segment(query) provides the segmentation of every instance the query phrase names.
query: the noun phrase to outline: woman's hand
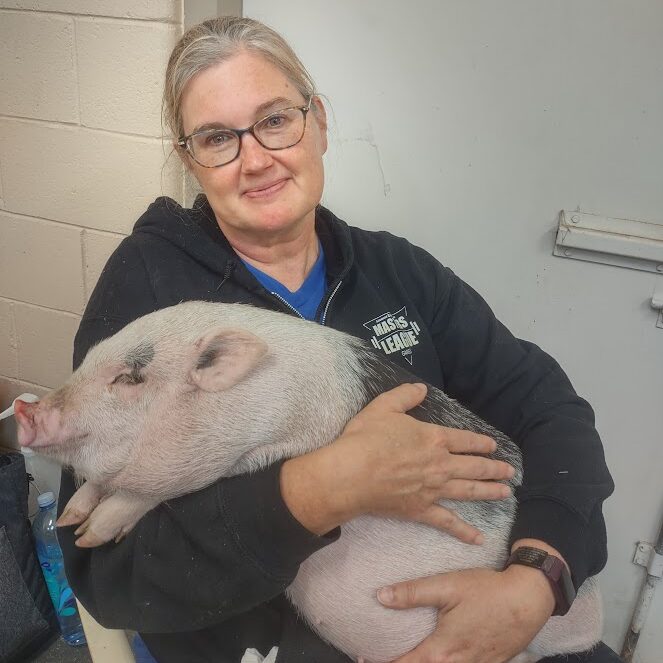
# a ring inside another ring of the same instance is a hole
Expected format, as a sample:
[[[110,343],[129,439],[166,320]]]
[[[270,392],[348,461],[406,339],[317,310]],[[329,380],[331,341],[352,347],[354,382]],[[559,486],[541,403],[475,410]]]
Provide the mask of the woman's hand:
[[[428,606],[439,608],[438,624],[434,632],[412,651],[398,659],[395,663],[424,663],[452,661],[456,663],[504,663],[524,650],[551,616],[555,603],[553,594],[545,576],[537,569],[514,565],[504,571],[473,569],[447,573],[398,584],[391,587],[391,597],[381,589],[377,597],[386,607],[401,609]]]
[[[501,499],[510,495],[510,488],[496,481],[512,478],[515,470],[505,462],[461,454],[486,454],[495,450],[496,442],[487,436],[421,422],[405,414],[425,400],[426,385],[405,384],[381,395],[370,403],[348,423],[342,435],[331,445],[286,462],[281,472],[281,488],[284,499],[295,517],[311,531],[321,534],[359,515],[368,513],[422,522],[446,531],[467,543],[482,543],[481,532],[436,503],[439,499],[474,500]]]

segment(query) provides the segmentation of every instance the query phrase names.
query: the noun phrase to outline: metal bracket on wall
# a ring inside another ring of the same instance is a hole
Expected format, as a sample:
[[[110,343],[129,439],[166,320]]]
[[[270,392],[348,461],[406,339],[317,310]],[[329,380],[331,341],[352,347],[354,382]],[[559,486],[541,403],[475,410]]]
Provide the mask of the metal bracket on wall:
[[[654,292],[651,299],[651,304],[650,304],[652,308],[659,311],[659,313],[656,326],[659,328],[663,328],[663,278],[659,278],[655,285]]]
[[[558,230],[553,255],[663,274],[663,224],[605,217],[591,214],[563,210],[560,214]]]
[[[659,578],[663,577],[663,555],[658,555],[651,543],[640,541],[637,544],[633,560],[633,563],[646,567],[649,575]]]

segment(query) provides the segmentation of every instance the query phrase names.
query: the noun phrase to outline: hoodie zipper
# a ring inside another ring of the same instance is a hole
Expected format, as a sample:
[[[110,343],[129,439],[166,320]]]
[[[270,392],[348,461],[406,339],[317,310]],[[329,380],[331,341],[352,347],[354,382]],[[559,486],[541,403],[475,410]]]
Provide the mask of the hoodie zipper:
[[[332,299],[342,284],[342,280],[339,280],[331,293],[328,298],[324,309],[323,314],[320,320],[320,324],[324,326],[325,324],[326,318]],[[286,307],[300,318],[304,319],[304,316],[281,296],[275,292],[269,293],[276,298]]]
[[[326,321],[326,317],[331,303],[332,299],[339,289],[342,284],[342,279],[339,280],[330,295],[325,305],[324,311],[320,321],[320,324],[324,326]]]
[[[300,312],[290,304],[281,296],[275,292],[269,293],[276,298],[286,307],[296,315],[301,318],[304,319]]]
[[[342,277],[336,283],[325,304],[324,310],[319,323],[324,326],[326,323],[326,318],[333,298],[343,283]],[[283,306],[289,311],[293,313],[301,319],[305,319],[298,310],[277,293],[273,291],[267,291]],[[217,292],[231,276],[236,264],[232,261],[227,264],[222,281],[216,288]]]
[[[232,272],[233,272],[235,267],[235,262],[229,261],[224,272],[223,278],[217,287],[215,291],[219,291],[221,288],[231,276]]]

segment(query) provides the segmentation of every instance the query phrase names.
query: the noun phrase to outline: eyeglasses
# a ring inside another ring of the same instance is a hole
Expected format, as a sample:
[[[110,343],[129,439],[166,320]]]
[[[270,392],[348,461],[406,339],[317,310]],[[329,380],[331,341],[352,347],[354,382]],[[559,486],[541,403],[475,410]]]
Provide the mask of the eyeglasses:
[[[242,136],[248,132],[265,148],[271,150],[279,150],[291,147],[300,142],[305,132],[307,114],[313,101],[311,96],[306,106],[286,108],[272,113],[245,129],[209,129],[196,132],[177,141],[177,145],[185,149],[199,165],[209,168],[220,167],[233,161],[239,156]]]

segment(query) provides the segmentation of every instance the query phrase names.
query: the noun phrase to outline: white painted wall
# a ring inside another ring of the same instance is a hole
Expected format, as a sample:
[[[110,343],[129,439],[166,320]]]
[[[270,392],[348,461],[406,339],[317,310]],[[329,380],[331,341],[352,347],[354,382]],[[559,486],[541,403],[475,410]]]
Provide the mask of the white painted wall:
[[[663,224],[663,3],[659,0],[501,0],[419,0],[406,3],[395,0],[244,0],[244,14],[266,21],[289,39],[333,108],[325,203],[348,222],[365,227],[388,229],[424,246],[481,292],[513,332],[538,343],[562,363],[579,392],[593,404],[617,489],[604,508],[609,529],[609,563],[601,577],[607,612],[604,640],[619,651],[643,574],[631,561],[636,540],[653,540],[663,515],[663,332],[647,302],[662,276],[552,257],[558,210],[566,208]],[[636,656],[641,663],[659,663],[663,658],[663,590],[658,590]]]

